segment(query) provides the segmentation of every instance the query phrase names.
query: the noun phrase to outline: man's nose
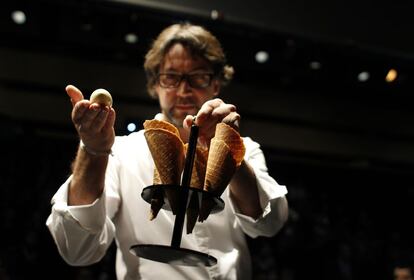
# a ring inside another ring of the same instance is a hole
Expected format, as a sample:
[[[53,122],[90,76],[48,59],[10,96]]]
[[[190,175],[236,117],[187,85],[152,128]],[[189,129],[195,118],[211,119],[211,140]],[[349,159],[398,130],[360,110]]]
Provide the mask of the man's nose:
[[[186,96],[190,94],[192,94],[192,88],[189,84],[187,80],[187,79],[184,78],[180,83],[177,89],[177,95]]]

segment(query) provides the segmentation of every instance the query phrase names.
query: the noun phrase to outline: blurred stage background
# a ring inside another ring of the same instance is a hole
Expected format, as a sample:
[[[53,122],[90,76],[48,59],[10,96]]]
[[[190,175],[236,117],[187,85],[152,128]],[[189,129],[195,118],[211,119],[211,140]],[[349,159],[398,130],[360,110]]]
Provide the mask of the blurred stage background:
[[[112,93],[117,114],[116,129],[119,135],[129,133],[127,126],[132,123],[140,130],[143,120],[151,118],[158,110],[157,102],[147,97],[142,67],[143,57],[153,38],[167,25],[180,21],[188,21],[206,26],[219,38],[236,73],[233,83],[223,91],[223,99],[236,105],[242,116],[242,132],[262,144],[271,173],[279,183],[287,185],[290,208],[289,222],[276,237],[249,240],[253,256],[255,279],[279,279],[286,280],[309,279],[392,279],[390,268],[393,261],[401,256],[412,256],[414,251],[412,223],[412,209],[414,194],[414,112],[412,108],[414,89],[414,41],[411,34],[414,26],[410,8],[400,1],[390,3],[350,1],[335,4],[328,0],[306,1],[200,1],[196,0],[176,1],[89,1],[61,0],[17,1],[3,1],[0,5],[0,111],[1,134],[0,209],[2,240],[0,247],[0,279],[114,279],[114,246],[101,262],[93,266],[80,268],[67,266],[61,259],[45,225],[50,208],[50,198],[68,175],[78,141],[70,120],[71,105],[64,91],[66,84],[74,84],[88,94],[97,88],[106,88]]]

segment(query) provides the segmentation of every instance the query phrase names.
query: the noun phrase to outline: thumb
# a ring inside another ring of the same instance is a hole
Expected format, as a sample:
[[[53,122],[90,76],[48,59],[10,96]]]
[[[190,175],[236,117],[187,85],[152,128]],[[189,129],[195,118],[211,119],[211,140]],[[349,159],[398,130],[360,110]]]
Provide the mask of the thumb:
[[[67,85],[65,89],[67,93],[70,98],[72,104],[74,107],[76,103],[84,99],[82,92],[79,89],[72,85]]]
[[[187,115],[183,121],[183,127],[187,129],[189,129],[192,125],[194,120],[194,116],[190,115]]]

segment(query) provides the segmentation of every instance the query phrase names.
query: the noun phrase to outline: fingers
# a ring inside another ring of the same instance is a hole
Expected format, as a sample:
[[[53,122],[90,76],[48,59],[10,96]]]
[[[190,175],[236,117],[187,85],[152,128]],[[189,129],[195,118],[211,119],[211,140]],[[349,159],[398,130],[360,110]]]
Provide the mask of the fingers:
[[[194,116],[190,115],[187,115],[184,120],[183,123],[183,127],[186,128],[190,128],[193,123]]]
[[[115,124],[116,114],[115,110],[113,108],[109,108],[109,110],[106,122],[105,122],[103,127],[102,128],[103,131],[108,131],[113,129]]]
[[[210,100],[203,104],[196,116],[195,123],[197,125],[200,127],[199,138],[204,138],[206,143],[209,143],[210,138],[214,137],[215,132],[216,124],[220,122],[223,122],[233,127],[234,129],[239,130],[239,126],[240,116],[236,111],[236,106],[229,104],[224,103],[221,99],[215,98],[217,99]],[[194,121],[193,116],[189,115],[184,119],[183,124],[183,128],[190,128]]]
[[[236,106],[229,104],[224,103],[222,100],[217,98],[209,101],[204,104],[203,105],[197,115],[196,124],[200,126],[205,126],[207,122],[211,125],[214,125],[219,122],[223,121],[228,124],[238,121],[240,119],[240,115],[236,113]],[[185,125],[191,124],[190,122],[190,118],[187,116],[184,122]]]
[[[224,118],[223,118],[222,122],[227,124],[231,126],[238,131],[239,129],[240,115],[236,112],[232,112],[229,114]]]
[[[73,106],[84,98],[82,93],[79,89],[72,85],[67,85],[65,89],[67,93],[70,98],[71,102]]]
[[[90,109],[85,116],[83,124],[83,129],[87,130],[92,133],[98,133],[101,131],[105,124],[107,120],[110,111],[109,107],[102,107],[96,104],[90,104]]]
[[[79,135],[83,142],[89,147],[97,151],[105,151],[111,148],[115,137],[114,127],[115,121],[115,110],[108,106],[101,106],[95,103],[87,107],[83,114],[77,118],[74,122]],[[79,103],[74,107],[76,108]]]
[[[224,103],[221,99],[215,98],[217,99],[210,100],[203,104],[201,108],[197,114],[197,117],[196,124],[200,126],[205,122],[205,120],[211,117],[214,110]],[[216,116],[217,118],[217,113]]]
[[[77,130],[80,135],[89,134],[94,134],[107,131],[112,129],[114,125],[115,121],[115,110],[111,107],[105,106],[101,106],[95,103],[93,104],[86,100],[83,100],[75,104],[72,113],[72,120]]]
[[[82,118],[83,118],[85,113],[89,110],[90,102],[86,100],[82,100],[73,105],[74,106],[72,112],[72,121],[73,121],[75,125],[81,122]]]
[[[112,128],[114,122],[115,116],[115,110],[107,106],[104,107],[94,103],[87,108],[82,115],[77,115],[78,119],[74,119],[75,125],[77,125],[80,134],[86,133],[91,134],[95,134],[101,132],[104,128],[107,129],[110,127]]]
[[[222,119],[232,112],[234,112],[236,111],[236,107],[235,106],[231,104],[227,104],[223,103],[218,107],[213,110],[211,115],[216,118],[221,119]]]

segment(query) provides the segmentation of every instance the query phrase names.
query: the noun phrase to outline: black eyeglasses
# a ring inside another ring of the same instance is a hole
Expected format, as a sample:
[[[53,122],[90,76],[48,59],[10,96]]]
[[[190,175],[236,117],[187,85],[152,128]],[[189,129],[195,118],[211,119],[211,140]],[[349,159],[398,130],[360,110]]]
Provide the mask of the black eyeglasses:
[[[158,77],[158,82],[161,87],[166,88],[175,88],[179,87],[180,83],[185,79],[192,88],[201,89],[207,88],[210,85],[214,75],[213,73],[197,73],[187,74],[167,73],[159,73],[157,79]]]

